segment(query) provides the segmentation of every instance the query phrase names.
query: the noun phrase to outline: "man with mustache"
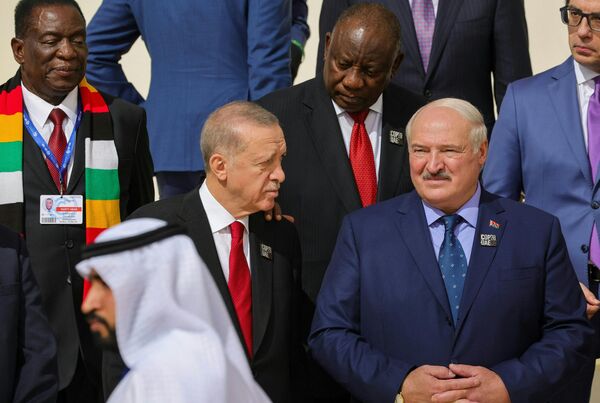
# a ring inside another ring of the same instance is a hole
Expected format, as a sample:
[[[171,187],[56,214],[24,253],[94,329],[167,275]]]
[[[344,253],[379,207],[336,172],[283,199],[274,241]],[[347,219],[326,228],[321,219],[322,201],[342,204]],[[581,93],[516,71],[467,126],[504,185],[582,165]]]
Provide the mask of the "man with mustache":
[[[244,347],[256,380],[275,403],[293,402],[297,391],[293,385],[298,380],[295,371],[299,368],[302,351],[298,329],[300,306],[300,248],[295,228],[288,220],[266,222],[263,211],[273,209],[280,185],[286,179],[280,163],[286,153],[286,142],[276,117],[258,105],[244,101],[236,101],[219,108],[209,116],[202,130],[200,143],[207,174],[206,180],[200,187],[186,194],[158,201],[138,209],[131,217],[153,217],[184,225],[215,280]]]
[[[92,343],[91,336],[78,308],[84,292],[84,283],[73,268],[79,260],[81,246],[90,241],[104,229],[117,223],[137,208],[153,199],[152,167],[145,124],[145,113],[141,108],[99,92],[85,81],[87,51],[85,20],[77,3],[72,0],[21,0],[15,8],[15,36],[11,41],[14,59],[20,66],[16,75],[0,87],[0,222],[24,235],[30,255],[32,269],[40,287],[43,304],[58,345],[59,402],[95,402],[103,400],[100,372],[102,353]],[[52,199],[52,211],[47,210],[45,200]]]
[[[456,99],[441,99],[421,108],[408,123],[407,130],[411,176],[416,191],[350,214],[345,218],[318,300],[309,343],[312,354],[323,367],[348,389],[357,400],[365,402],[448,402],[463,401],[489,403],[546,402],[572,379],[586,359],[593,334],[585,315],[585,303],[571,265],[557,218],[535,208],[487,193],[477,181],[487,155],[487,131],[481,113],[468,102]]]
[[[341,15],[332,32],[327,35],[323,74],[296,86],[267,95],[257,102],[279,117],[291,155],[283,162],[287,178],[278,200],[284,213],[293,215],[300,236],[303,258],[303,289],[313,303],[316,299],[343,217],[350,212],[413,189],[409,174],[404,129],[409,118],[425,101],[421,97],[389,83],[403,59],[400,40],[400,25],[394,14],[379,4],[362,4],[349,8]],[[311,376],[305,391],[313,397],[328,403],[347,400],[340,390],[327,381],[327,376],[317,366],[309,368]],[[312,316],[309,312],[304,321],[303,328],[307,337]]]
[[[205,401],[265,403],[269,400],[254,380],[236,333],[212,279],[183,228],[154,219],[138,219],[119,224],[104,232],[83,253],[83,260],[76,266],[79,273],[90,280],[91,288],[81,308],[97,341],[105,348],[121,351],[128,368],[108,402],[119,403],[152,403],[167,402],[180,403]]]
[[[561,64],[530,78],[515,82],[509,86],[491,137],[490,156],[483,173],[483,183],[489,190],[502,196],[518,200],[524,196],[524,202],[553,214],[559,218],[571,260],[588,304],[587,314],[598,334],[600,330],[600,303],[598,289],[600,282],[600,241],[598,228],[600,218],[600,0],[567,0],[556,14],[567,27],[571,56]],[[596,358],[600,357],[600,337],[596,337],[596,347],[576,379],[556,401],[589,402]]]

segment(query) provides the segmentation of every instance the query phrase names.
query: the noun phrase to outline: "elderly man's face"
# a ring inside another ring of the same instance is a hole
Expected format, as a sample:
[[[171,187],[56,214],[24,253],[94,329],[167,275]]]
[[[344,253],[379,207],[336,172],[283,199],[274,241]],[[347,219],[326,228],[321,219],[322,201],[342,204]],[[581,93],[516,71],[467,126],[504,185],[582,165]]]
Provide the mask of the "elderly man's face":
[[[274,207],[275,199],[278,195],[279,188],[285,177],[281,164],[282,159],[286,152],[286,145],[282,131],[279,125],[267,126],[262,126],[246,123],[239,128],[239,134],[246,142],[246,147],[236,155],[226,159],[226,168],[221,174],[221,179],[226,184],[227,194],[225,204],[230,207],[232,214],[237,217],[244,216],[259,211],[267,211]]]
[[[475,192],[480,171],[485,161],[487,153],[487,140],[482,144],[478,150],[473,150],[469,137],[472,125],[457,112],[449,108],[443,107],[432,107],[423,110],[413,123],[409,148],[410,170],[413,183],[417,192],[428,204],[449,214],[453,213],[469,200]]]
[[[338,25],[335,30],[334,35],[327,34],[325,48],[323,76],[325,85],[330,96],[336,104],[348,112],[357,112],[368,109],[377,99],[388,84],[398,67],[402,59],[402,55],[396,53],[395,44],[391,42],[385,28],[362,24],[355,19],[351,19]]]
[[[116,349],[117,344],[115,326],[115,303],[112,291],[96,273],[93,271],[89,278],[91,285],[86,297],[83,302],[81,309],[87,320],[91,331],[98,345],[104,348],[112,349]]]
[[[81,81],[85,74],[87,54],[85,23],[83,18],[74,7],[66,5],[47,5],[35,7],[32,11],[24,38],[13,38],[11,44],[15,60],[20,64],[23,82],[28,89],[49,103],[56,105]]]

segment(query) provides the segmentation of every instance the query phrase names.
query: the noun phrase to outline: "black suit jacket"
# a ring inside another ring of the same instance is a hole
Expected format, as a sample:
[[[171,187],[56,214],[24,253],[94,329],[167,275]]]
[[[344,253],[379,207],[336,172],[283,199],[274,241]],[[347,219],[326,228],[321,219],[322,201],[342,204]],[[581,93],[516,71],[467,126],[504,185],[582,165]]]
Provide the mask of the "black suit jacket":
[[[291,402],[296,394],[293,385],[297,380],[295,371],[301,366],[302,354],[298,327],[301,305],[300,284],[300,249],[297,233],[292,224],[286,221],[265,222],[262,211],[249,216],[249,235],[252,282],[253,346],[254,353],[250,363],[255,378],[274,403],[282,403]],[[158,201],[140,208],[129,218],[152,217],[185,226],[201,257],[207,265],[224,301],[242,343],[243,338],[235,310],[217,253],[207,216],[197,188],[186,194]],[[264,247],[271,247],[271,257],[266,253],[261,252]]]
[[[287,154],[283,161],[283,168],[287,179],[282,184],[278,200],[284,212],[293,216],[300,236],[303,258],[303,288],[313,303],[316,298],[325,270],[329,262],[343,217],[347,214],[362,207],[335,110],[324,86],[322,76],[293,87],[275,92],[257,102],[275,114],[278,118],[286,139]],[[413,189],[408,166],[407,144],[403,129],[412,115],[425,101],[419,96],[391,84],[383,93],[383,123],[377,201],[384,200]],[[389,139],[393,131],[400,133],[395,143]]]
[[[56,345],[55,340],[41,305],[40,291],[30,268],[29,259],[24,243],[16,234],[4,227],[0,226],[0,295],[0,365],[0,402],[55,402],[58,388],[58,376],[56,364]]]
[[[88,327],[80,311],[84,283],[73,267],[80,259],[80,249],[85,243],[85,223],[80,225],[40,225],[39,220],[40,195],[58,193],[40,150],[24,128],[23,141],[23,185],[24,189],[25,237],[30,256],[32,269],[41,290],[42,301],[58,344],[59,389],[63,389],[70,383],[76,368],[80,347],[88,374],[100,388],[101,352],[93,343]],[[144,109],[102,93],[111,114],[115,143],[119,159],[120,211],[122,219],[140,206],[153,200],[154,194],[152,178],[153,166],[149,151]],[[77,134],[73,165],[66,194],[85,195],[85,137],[92,129],[91,120],[84,114]],[[20,73],[9,81],[20,83]]]
[[[499,108],[509,83],[532,74],[528,46],[528,39],[523,0],[440,0],[436,20],[428,71],[423,68],[409,0],[376,0],[394,13],[400,21],[402,47],[405,57],[392,82],[433,100],[446,97],[457,97],[473,103],[483,114],[487,125],[490,130],[494,121],[494,99]],[[317,72],[322,71],[322,60],[326,33],[331,31],[339,15],[348,7],[354,4],[367,2],[367,0],[325,0],[322,6],[319,25],[320,37]],[[491,78],[492,73],[494,78],[493,93]]]

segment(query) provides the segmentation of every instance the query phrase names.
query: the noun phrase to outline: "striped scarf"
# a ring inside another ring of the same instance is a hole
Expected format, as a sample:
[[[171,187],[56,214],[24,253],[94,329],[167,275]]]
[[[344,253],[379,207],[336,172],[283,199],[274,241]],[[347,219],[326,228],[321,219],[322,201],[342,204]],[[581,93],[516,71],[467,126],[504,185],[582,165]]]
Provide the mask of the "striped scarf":
[[[107,228],[120,222],[120,212],[119,208],[120,190],[118,174],[118,157],[115,145],[109,109],[100,93],[84,79],[78,87],[83,111],[82,122],[91,121],[92,130],[87,133],[85,140],[85,209],[86,243],[92,243],[97,235]],[[0,97],[0,222],[18,232],[23,233],[24,224],[23,207],[24,198],[23,187],[23,100],[19,73],[4,85]]]

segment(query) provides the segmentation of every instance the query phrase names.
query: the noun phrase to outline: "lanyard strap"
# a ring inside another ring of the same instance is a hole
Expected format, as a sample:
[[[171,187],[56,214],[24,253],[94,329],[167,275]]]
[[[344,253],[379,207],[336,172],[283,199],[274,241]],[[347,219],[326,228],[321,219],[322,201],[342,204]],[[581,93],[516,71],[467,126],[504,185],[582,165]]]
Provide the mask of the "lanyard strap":
[[[56,168],[59,174],[60,183],[63,184],[63,177],[73,153],[74,144],[75,144],[76,133],[80,124],[82,116],[82,111],[79,107],[78,112],[74,127],[63,156],[62,164],[59,166],[58,161],[49,147],[48,144],[33,124],[26,108],[24,108],[23,113],[24,124],[33,139],[45,156]],[[62,191],[62,185],[61,187],[61,193]]]

